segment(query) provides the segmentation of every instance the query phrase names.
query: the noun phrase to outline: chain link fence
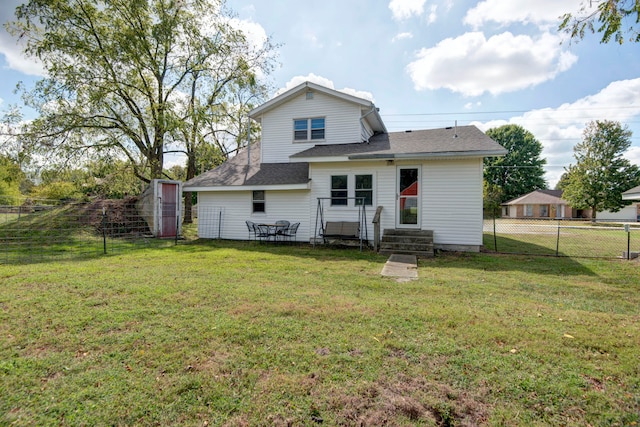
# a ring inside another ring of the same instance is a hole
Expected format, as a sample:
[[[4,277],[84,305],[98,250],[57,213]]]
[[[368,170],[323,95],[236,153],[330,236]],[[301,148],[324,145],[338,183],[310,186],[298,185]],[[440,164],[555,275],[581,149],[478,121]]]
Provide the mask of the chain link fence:
[[[574,257],[622,258],[633,259],[637,257],[640,250],[640,223],[624,223],[603,219],[599,219],[595,222],[587,220],[528,219],[502,218],[490,218],[484,220],[483,235],[483,243],[486,251],[499,253],[544,255]]]
[[[19,200],[0,199],[0,264],[37,262],[64,259],[75,259],[125,251],[143,245],[155,244],[162,245],[173,244],[172,240],[157,241],[151,233],[146,221],[140,216],[136,207],[137,198],[132,197],[122,200],[99,200],[85,202],[23,199]]]

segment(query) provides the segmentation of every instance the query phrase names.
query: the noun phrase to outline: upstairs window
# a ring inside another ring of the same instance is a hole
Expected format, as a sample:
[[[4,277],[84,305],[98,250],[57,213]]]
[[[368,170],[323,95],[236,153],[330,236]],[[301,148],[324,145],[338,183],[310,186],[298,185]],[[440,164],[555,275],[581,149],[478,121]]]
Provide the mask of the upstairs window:
[[[325,118],[308,118],[306,119],[298,119],[294,120],[294,141],[321,140],[325,138]]]

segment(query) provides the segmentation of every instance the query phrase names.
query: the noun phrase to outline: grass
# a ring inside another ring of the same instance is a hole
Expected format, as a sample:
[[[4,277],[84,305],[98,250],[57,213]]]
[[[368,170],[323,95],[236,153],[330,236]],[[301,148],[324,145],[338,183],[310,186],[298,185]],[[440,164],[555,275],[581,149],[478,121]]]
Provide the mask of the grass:
[[[379,275],[386,258],[367,252],[226,242],[198,242],[161,249],[149,249],[81,261],[2,266],[0,279],[0,425],[315,425],[322,422],[326,425],[637,425],[640,421],[640,334],[638,262],[610,260],[495,256],[483,254],[447,255],[420,262],[418,280],[401,284]]]
[[[628,243],[632,252],[640,250],[640,230],[635,223],[631,226],[630,236],[625,232],[622,224],[605,224],[599,223],[562,221],[558,231],[558,221],[534,220],[497,220],[495,241],[490,223],[485,229],[483,244],[488,250],[495,251],[497,245],[497,252],[504,253],[534,254],[541,255],[556,255],[574,257],[599,257],[614,258],[622,256],[622,252],[627,252]]]

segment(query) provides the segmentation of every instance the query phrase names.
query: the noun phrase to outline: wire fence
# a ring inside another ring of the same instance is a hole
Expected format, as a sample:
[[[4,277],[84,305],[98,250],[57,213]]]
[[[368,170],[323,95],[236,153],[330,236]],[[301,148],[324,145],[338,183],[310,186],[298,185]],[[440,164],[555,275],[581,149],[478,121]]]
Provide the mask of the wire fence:
[[[498,253],[543,255],[574,257],[616,258],[635,259],[640,251],[640,223],[624,223],[599,218],[596,223],[589,220],[526,219],[503,218],[484,219],[483,236],[483,242],[485,250]]]
[[[57,201],[47,200],[25,200],[18,204],[13,199],[12,204],[6,204],[7,200],[0,200],[0,264],[38,262],[54,260],[90,257],[130,250],[141,245],[148,245],[153,242],[157,245],[170,245],[172,240],[157,241],[152,234],[146,220],[140,216],[136,205],[137,197],[122,200],[100,200],[89,202]]]

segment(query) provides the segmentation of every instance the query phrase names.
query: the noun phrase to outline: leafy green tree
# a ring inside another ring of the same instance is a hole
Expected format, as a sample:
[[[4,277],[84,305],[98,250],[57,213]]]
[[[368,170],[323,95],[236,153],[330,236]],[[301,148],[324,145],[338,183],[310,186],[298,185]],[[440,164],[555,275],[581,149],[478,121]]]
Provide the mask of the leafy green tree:
[[[490,184],[485,179],[483,182],[483,207],[486,217],[491,218],[499,216],[503,194],[502,196],[502,189],[498,186],[494,184]]]
[[[163,176],[163,162],[168,143],[184,146],[189,141],[176,135],[193,134],[199,138],[204,132],[202,118],[210,108],[233,99],[231,87],[240,87],[256,79],[256,73],[268,74],[274,61],[273,46],[268,39],[259,47],[254,47],[242,32],[232,26],[231,15],[222,0],[31,0],[16,9],[16,21],[6,25],[10,32],[25,41],[25,54],[40,58],[48,77],[38,82],[33,91],[25,96],[27,105],[39,112],[40,117],[33,121],[25,140],[41,148],[50,155],[83,156],[88,152],[116,150],[130,161],[136,176],[145,181]],[[191,104],[198,108],[184,108]]]
[[[501,198],[500,202],[504,202],[535,190],[546,188],[546,182],[544,178],[546,159],[540,158],[543,148],[541,143],[528,131],[518,125],[511,124],[489,129],[486,134],[500,144],[507,150],[507,154],[502,157],[485,158],[484,178],[488,185],[500,187],[501,191]]]
[[[579,11],[575,13],[567,13],[562,16],[562,20],[558,28],[570,35],[571,40],[580,40],[584,38],[587,31],[593,33],[597,32],[602,34],[601,43],[608,43],[613,38],[618,44],[623,44],[625,40],[625,31],[629,36],[629,42],[640,42],[640,32],[637,25],[640,21],[640,1],[636,0],[592,0],[583,2]]]
[[[583,141],[574,147],[575,165],[570,165],[566,170],[566,182],[564,189],[563,198],[575,208],[582,209],[591,208],[594,221],[598,211],[607,210],[615,212],[632,202],[623,200],[620,195],[625,191],[640,184],[640,169],[623,157],[624,152],[630,147],[632,133],[626,126],[622,126],[619,122],[603,120],[588,123],[583,133]]]
[[[21,169],[19,164],[9,156],[4,155],[0,155],[0,204],[16,205],[20,203],[21,194],[20,187],[25,178],[25,174]]]
[[[568,173],[566,172],[562,174],[558,182],[556,183],[555,188],[557,190],[564,190],[568,184]]]

